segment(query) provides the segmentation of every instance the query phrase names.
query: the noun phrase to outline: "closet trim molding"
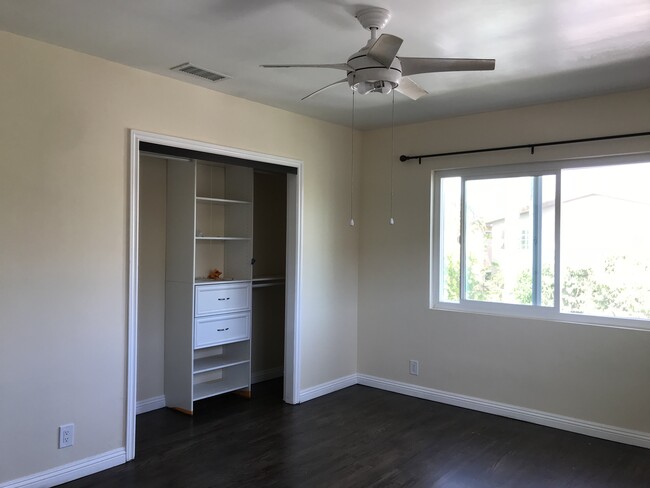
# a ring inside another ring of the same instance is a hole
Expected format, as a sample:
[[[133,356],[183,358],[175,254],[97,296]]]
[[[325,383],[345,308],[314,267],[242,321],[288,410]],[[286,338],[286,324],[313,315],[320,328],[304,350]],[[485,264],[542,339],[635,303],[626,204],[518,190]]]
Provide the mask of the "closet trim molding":
[[[126,462],[135,459],[137,366],[138,259],[139,239],[139,206],[140,142],[156,144],[173,148],[179,148],[233,158],[255,161],[293,168],[288,177],[288,203],[287,228],[290,233],[287,237],[287,258],[286,297],[287,308],[285,328],[285,376],[284,401],[291,404],[300,403],[300,348],[302,268],[303,202],[303,161],[292,159],[187,139],[131,129],[130,134],[129,225],[128,303],[127,316],[127,376],[125,437],[126,441]]]

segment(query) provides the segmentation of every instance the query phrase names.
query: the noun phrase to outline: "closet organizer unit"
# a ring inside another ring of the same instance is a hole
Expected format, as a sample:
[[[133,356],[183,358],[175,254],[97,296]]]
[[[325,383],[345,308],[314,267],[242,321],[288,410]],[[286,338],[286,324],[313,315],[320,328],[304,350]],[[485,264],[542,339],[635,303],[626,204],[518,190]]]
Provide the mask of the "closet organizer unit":
[[[193,412],[194,401],[235,390],[250,397],[251,377],[251,308],[253,189],[253,170],[249,168],[213,163],[168,160],[167,197],[165,330],[165,393],[167,406],[189,413]],[[216,268],[222,273],[219,279],[211,279],[207,276]]]

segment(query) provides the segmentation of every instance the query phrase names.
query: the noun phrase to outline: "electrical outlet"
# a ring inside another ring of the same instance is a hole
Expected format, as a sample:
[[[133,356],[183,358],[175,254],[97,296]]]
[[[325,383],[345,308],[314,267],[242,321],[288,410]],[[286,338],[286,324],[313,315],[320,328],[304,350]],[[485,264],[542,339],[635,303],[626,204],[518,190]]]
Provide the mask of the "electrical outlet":
[[[409,373],[412,375],[419,375],[419,361],[415,360],[410,360],[409,363]]]
[[[72,446],[74,443],[74,424],[68,424],[59,426],[59,449],[64,448]]]

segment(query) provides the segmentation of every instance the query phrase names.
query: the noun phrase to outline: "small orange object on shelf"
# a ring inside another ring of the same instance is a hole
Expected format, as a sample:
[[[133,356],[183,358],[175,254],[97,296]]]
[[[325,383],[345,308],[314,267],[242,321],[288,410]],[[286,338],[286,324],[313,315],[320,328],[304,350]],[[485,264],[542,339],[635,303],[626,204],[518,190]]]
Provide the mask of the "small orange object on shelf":
[[[217,280],[221,279],[222,273],[222,272],[215,268],[211,270],[208,276],[209,279]]]

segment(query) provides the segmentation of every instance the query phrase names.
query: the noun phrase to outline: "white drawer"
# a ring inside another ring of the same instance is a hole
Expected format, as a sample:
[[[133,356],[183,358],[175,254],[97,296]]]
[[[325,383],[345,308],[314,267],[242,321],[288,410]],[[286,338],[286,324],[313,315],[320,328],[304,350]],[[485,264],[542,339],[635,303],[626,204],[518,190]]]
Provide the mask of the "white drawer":
[[[195,326],[194,345],[195,349],[206,347],[247,339],[250,337],[250,312],[244,312],[242,313],[235,313],[196,318],[194,322]]]
[[[195,286],[195,316],[201,316],[219,313],[250,309],[251,303],[250,283],[220,283],[216,284]]]

